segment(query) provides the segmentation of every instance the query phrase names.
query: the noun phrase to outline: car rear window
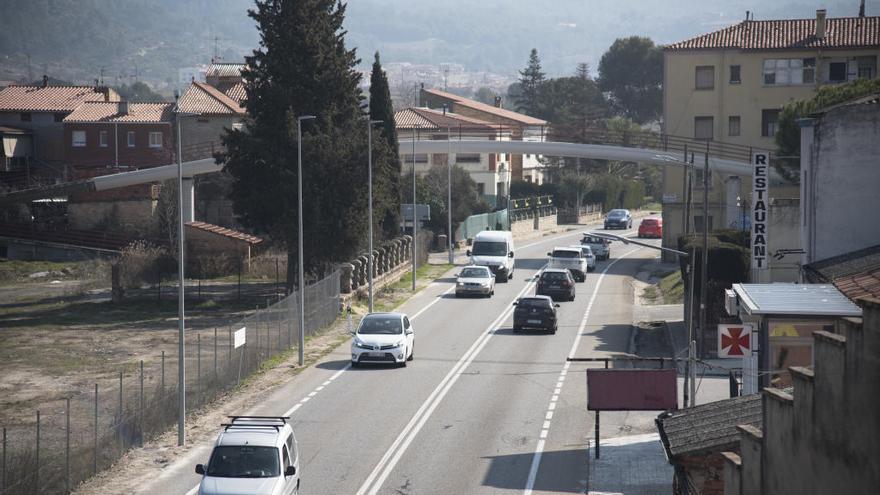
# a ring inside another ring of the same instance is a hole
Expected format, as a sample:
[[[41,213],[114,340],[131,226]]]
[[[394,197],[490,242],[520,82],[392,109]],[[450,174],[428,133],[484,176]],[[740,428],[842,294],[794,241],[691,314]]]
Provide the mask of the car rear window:
[[[518,301],[518,306],[525,307],[539,307],[543,308],[550,307],[550,303],[548,300],[541,298],[523,298]]]
[[[568,279],[568,274],[563,272],[544,272],[541,277],[543,280],[560,281]]]
[[[553,251],[553,258],[578,258],[582,255],[579,252],[571,250],[557,250]]]
[[[642,221],[643,226],[644,225],[655,225],[657,224],[657,220],[655,219],[646,219]]]

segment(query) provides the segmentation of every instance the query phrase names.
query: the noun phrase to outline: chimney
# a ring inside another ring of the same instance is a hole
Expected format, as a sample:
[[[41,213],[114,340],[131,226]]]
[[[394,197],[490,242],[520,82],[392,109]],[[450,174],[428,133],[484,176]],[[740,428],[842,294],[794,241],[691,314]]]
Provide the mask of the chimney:
[[[745,19],[747,22],[749,19],[750,13],[747,9]]]
[[[106,86],[96,85],[95,90],[95,92],[100,93],[103,95],[103,101],[105,102],[109,102],[110,100],[110,90],[108,86]]]
[[[442,108],[443,114],[445,117],[447,110],[447,105],[445,104],[443,104]]]
[[[865,0],[861,0],[860,5],[859,13],[859,17],[865,17]]]
[[[129,111],[129,102],[124,100],[119,102],[118,111],[119,115],[128,115]]]
[[[47,75],[43,75],[42,80],[42,87],[45,88],[48,86],[49,80],[49,79]]]
[[[502,97],[500,96],[495,96],[494,102],[494,106],[498,108],[501,108],[502,106]]]
[[[825,38],[826,24],[826,15],[827,13],[825,9],[820,9],[816,11],[816,28],[815,37],[820,40]]]

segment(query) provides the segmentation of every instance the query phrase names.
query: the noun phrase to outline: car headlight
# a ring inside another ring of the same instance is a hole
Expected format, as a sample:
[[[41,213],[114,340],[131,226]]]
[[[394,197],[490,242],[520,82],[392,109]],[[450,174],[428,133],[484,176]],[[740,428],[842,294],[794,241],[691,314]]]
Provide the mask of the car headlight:
[[[487,282],[483,282],[482,285],[484,287],[488,287],[490,286],[490,282],[486,281]]]
[[[464,282],[458,281],[457,284],[459,286],[463,286],[465,285]]]
[[[396,348],[403,347],[405,344],[405,340],[400,340],[400,341],[395,343],[394,347]]]

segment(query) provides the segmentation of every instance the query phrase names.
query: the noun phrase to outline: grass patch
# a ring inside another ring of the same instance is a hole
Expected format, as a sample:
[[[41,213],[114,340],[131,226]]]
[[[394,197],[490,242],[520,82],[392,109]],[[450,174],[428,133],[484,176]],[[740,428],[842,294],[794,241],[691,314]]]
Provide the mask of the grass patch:
[[[97,276],[102,277],[105,273],[109,273],[107,262],[97,261],[64,262],[32,261],[10,260],[0,262],[0,284],[5,285],[28,281],[39,282],[58,279],[62,280],[69,279],[92,279]],[[46,276],[31,278],[31,275],[45,272]]]
[[[684,285],[681,277],[681,273],[678,269],[670,272],[663,272],[662,277],[657,284],[649,286],[644,289],[643,296],[649,304],[679,304],[683,302],[684,292]]]

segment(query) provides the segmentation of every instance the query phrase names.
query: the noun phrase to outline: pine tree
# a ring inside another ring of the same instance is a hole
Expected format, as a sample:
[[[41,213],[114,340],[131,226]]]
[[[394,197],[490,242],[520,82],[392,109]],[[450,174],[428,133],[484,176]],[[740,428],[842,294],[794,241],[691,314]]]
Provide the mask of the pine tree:
[[[371,120],[381,120],[379,138],[385,145],[390,156],[382,163],[374,162],[374,167],[380,172],[374,179],[374,195],[377,190],[380,194],[377,210],[382,238],[391,239],[399,235],[400,225],[400,202],[401,166],[392,99],[386,74],[381,65],[379,52],[377,50],[372,68],[370,90],[369,111]]]
[[[518,99],[517,110],[525,113],[529,115],[538,115],[540,112],[540,105],[539,101],[540,93],[540,88],[545,79],[545,75],[542,70],[537,50],[534,47],[531,51],[527,67],[520,73],[521,93]]]
[[[234,210],[243,224],[286,244],[289,262],[288,281],[294,281],[297,264],[297,116],[314,115],[318,119],[303,122],[303,188],[304,258],[306,272],[318,274],[331,263],[354,255],[366,242],[366,129],[359,85],[361,77],[354,67],[359,63],[354,50],[346,50],[342,25],[346,7],[335,0],[258,0],[249,15],[257,22],[261,46],[246,58],[247,68],[243,73],[247,95],[248,123],[244,129],[228,131],[223,140],[226,147],[224,170],[232,177],[232,197]]]

